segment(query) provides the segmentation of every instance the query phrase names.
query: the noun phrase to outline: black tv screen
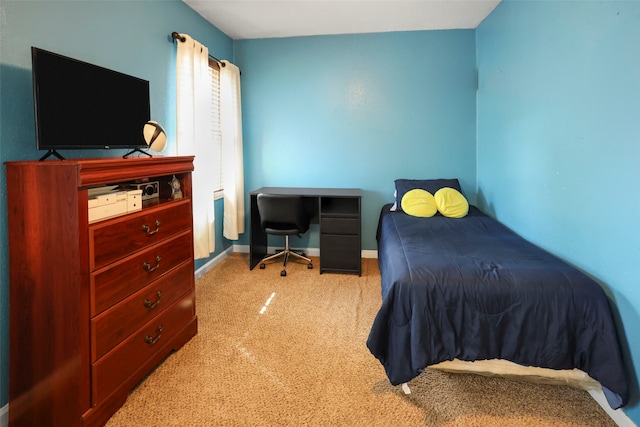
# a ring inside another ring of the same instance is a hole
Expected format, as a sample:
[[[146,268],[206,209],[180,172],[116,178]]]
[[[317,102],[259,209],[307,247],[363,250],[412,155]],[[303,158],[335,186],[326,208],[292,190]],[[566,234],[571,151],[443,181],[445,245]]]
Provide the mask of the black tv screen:
[[[32,46],[32,64],[37,148],[43,150],[101,148],[137,148],[146,147],[143,132],[144,125],[150,118],[149,81],[33,47]]]

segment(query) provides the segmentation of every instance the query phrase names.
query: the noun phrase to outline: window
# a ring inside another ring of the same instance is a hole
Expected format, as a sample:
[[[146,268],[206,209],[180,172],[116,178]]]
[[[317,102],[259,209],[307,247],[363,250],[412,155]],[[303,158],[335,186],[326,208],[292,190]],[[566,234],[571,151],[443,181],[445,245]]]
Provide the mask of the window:
[[[211,127],[212,131],[211,140],[214,147],[214,152],[218,153],[211,166],[214,168],[214,186],[215,190],[214,195],[214,200],[221,198],[223,194],[222,161],[222,140],[221,131],[220,108],[220,68],[218,62],[209,57],[209,71],[212,81],[212,92],[211,96],[212,108]]]

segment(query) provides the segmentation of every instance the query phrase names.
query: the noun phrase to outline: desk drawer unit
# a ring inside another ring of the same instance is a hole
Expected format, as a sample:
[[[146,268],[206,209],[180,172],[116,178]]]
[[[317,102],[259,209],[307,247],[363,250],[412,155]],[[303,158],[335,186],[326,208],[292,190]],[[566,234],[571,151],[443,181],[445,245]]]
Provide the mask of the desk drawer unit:
[[[360,197],[322,197],[320,203],[320,273],[327,272],[361,273],[361,228]]]

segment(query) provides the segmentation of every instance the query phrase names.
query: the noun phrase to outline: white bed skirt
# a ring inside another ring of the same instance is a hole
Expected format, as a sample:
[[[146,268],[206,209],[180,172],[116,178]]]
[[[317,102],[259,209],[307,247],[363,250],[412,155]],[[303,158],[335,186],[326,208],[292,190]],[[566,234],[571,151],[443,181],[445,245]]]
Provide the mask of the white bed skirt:
[[[546,368],[523,366],[503,359],[481,360],[471,362],[456,359],[429,366],[429,368],[448,372],[461,373],[471,373],[488,376],[498,376],[542,384],[547,384],[566,385],[585,390],[601,390],[600,384],[586,373],[578,369],[566,370],[557,370]]]

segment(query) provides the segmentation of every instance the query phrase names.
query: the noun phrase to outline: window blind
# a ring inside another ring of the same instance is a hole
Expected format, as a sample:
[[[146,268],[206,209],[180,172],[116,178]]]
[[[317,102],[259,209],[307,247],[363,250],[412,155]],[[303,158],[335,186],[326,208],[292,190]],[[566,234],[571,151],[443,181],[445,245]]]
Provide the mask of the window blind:
[[[214,162],[211,166],[214,170],[214,183],[215,193],[221,194],[223,188],[222,165],[222,138],[221,131],[220,108],[220,74],[218,62],[209,59],[209,71],[212,82],[212,91],[211,96],[212,110],[211,124],[210,128],[212,133],[211,140],[214,147],[214,152],[217,153]]]

